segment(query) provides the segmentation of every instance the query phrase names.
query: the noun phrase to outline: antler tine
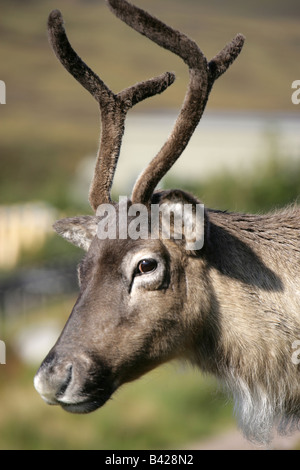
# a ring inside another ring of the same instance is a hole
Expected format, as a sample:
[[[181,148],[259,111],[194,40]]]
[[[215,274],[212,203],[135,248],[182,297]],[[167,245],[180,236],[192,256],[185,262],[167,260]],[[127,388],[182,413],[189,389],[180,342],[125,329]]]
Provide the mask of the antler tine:
[[[161,150],[137,180],[132,193],[132,202],[148,203],[156,186],[156,185],[172,166],[184,150],[202,116],[214,81],[225,72],[241,51],[245,38],[240,34],[216,56],[208,64],[205,57],[195,42],[183,34],[166,25],[146,12],[124,0],[107,0],[112,11],[123,21],[134,29],[159,45],[181,57],[189,67],[190,79],[184,102],[171,134]]]
[[[50,42],[55,53],[62,64],[81,85],[89,91],[99,104],[101,115],[101,142],[95,168],[94,177],[91,184],[89,199],[91,206],[95,211],[100,204],[111,202],[110,192],[115,171],[119,156],[124,130],[125,119],[128,111],[135,105],[145,99],[160,93],[173,83],[176,75],[168,72],[152,79],[137,84],[115,95],[107,86],[82,60],[73,49],[68,40],[63,24],[63,18],[59,10],[54,10],[49,14],[48,25],[48,30]]]
[[[210,81],[212,86],[215,80],[221,76],[229,67],[238,56],[241,51],[245,41],[245,37],[241,34],[237,34],[235,38],[222,49],[209,63]]]

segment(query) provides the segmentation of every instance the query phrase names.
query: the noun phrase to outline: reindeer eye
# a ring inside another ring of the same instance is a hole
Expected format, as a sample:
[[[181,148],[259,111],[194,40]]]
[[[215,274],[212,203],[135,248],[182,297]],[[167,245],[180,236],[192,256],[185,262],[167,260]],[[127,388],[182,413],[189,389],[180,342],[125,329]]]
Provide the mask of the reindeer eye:
[[[148,273],[154,271],[157,267],[157,261],[153,259],[142,259],[138,264],[138,272],[139,274],[143,274]]]

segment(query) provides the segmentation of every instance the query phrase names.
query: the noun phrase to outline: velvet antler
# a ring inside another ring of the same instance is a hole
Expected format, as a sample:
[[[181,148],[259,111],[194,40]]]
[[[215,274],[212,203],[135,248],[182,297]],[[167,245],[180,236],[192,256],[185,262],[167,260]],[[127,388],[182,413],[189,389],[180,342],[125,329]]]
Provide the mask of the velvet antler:
[[[171,134],[159,152],[137,180],[132,193],[132,202],[148,203],[158,183],[183,152],[200,120],[206,105],[210,91],[215,80],[226,71],[239,54],[244,44],[244,38],[240,33],[227,45],[209,63],[195,42],[182,33],[173,29],[141,9],[124,0],[106,0],[113,13],[132,28],[160,46],[174,53],[183,59],[189,69],[189,84],[183,104]],[[175,81],[175,75],[169,72],[157,77],[137,84],[115,95],[107,86],[80,58],[72,48],[65,33],[62,16],[58,10],[54,10],[49,17],[48,24],[49,38],[55,53],[65,68],[89,91],[99,104],[101,113],[101,142],[89,195],[90,203],[94,210],[102,203],[111,202],[110,192],[119,156],[124,130],[125,119],[128,111],[136,104],[147,98],[162,92]]]
[[[133,106],[145,99],[160,93],[173,83],[176,75],[168,72],[155,78],[137,84],[115,95],[100,78],[88,67],[72,48],[67,38],[63,24],[63,19],[60,11],[55,10],[50,13],[48,21],[48,30],[50,42],[55,53],[63,65],[83,87],[87,89],[99,104],[101,115],[101,141],[90,191],[89,199],[92,207],[95,211],[100,204],[111,202],[110,192],[115,171],[119,156],[124,129],[124,124],[127,113]]]
[[[162,47],[174,53],[183,59],[189,68],[190,79],[184,102],[172,132],[165,144],[157,155],[137,180],[132,193],[132,202],[148,203],[157,184],[180,156],[187,145],[196,127],[200,120],[206,105],[208,97],[214,82],[219,76],[223,74],[239,54],[244,43],[244,36],[239,34],[227,45],[208,63],[204,55],[195,42],[180,32],[173,29],[144,11],[134,6],[125,0],[106,0],[112,11],[122,20],[134,29]]]

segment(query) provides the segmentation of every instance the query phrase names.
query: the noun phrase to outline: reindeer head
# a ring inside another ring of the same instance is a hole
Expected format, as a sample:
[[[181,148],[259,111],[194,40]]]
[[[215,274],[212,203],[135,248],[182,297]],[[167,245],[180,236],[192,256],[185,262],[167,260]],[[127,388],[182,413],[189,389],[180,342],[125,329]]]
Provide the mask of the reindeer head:
[[[180,190],[155,192],[156,186],[182,153],[200,120],[214,81],[224,73],[240,52],[244,41],[240,34],[209,62],[195,43],[186,36],[124,0],[107,0],[109,7],[120,19],[151,40],[182,58],[189,68],[189,84],[184,102],[172,132],[163,147],[135,183],[130,199],[117,204],[111,200],[110,191],[120,151],[126,114],[134,105],[165,90],[175,79],[174,73],[167,73],[114,94],[92,70],[79,58],[70,45],[65,33],[61,13],[55,9],[49,16],[49,36],[54,51],[64,66],[94,97],[99,104],[101,115],[101,142],[89,198],[96,215],[71,218],[58,221],[54,226],[58,233],[69,241],[85,249],[86,255],[78,268],[80,287],[79,296],[67,323],[58,340],[43,362],[35,378],[35,387],[47,403],[60,405],[70,412],[90,412],[102,405],[121,384],[133,380],[162,363],[175,358],[189,358],[202,330],[208,310],[208,287],[202,268],[202,245],[194,245],[195,238],[209,237],[209,220],[204,210],[197,212],[200,202],[190,195]],[[147,232],[148,236],[129,236],[129,232],[138,226]],[[114,237],[99,236],[99,227],[108,233],[111,228]],[[161,231],[165,223],[169,224],[169,237],[163,237]],[[152,225],[153,207],[159,212],[154,230]],[[196,283],[202,294],[201,301],[195,299]],[[167,223],[161,208],[167,208]],[[144,216],[137,221],[136,214]]]

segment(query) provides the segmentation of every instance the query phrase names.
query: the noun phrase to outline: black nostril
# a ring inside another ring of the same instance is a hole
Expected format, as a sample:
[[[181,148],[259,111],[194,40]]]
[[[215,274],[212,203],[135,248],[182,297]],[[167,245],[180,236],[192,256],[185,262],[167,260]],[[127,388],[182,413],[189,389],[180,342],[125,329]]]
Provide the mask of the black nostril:
[[[55,395],[57,399],[58,398],[64,395],[65,392],[71,381],[72,377],[72,372],[73,366],[71,365],[67,367],[66,371],[66,375],[65,380],[61,385],[59,389]]]

